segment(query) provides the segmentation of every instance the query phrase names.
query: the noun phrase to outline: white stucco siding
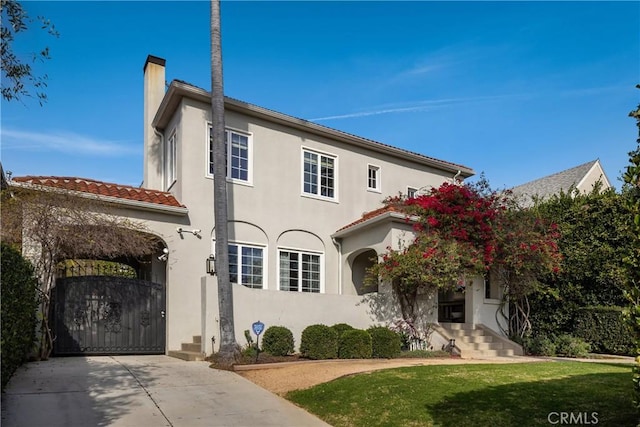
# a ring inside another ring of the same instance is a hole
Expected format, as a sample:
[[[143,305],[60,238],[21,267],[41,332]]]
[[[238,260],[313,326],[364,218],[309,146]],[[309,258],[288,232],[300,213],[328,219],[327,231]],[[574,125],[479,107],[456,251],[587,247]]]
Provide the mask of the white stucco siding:
[[[264,322],[266,329],[270,326],[285,326],[291,330],[294,337],[296,350],[299,350],[302,331],[309,325],[321,323],[330,326],[337,323],[347,323],[357,328],[364,329],[374,325],[387,324],[388,320],[383,316],[390,311],[381,307],[388,307],[389,295],[383,295],[376,299],[376,303],[370,303],[366,297],[339,295],[297,293],[250,289],[234,284],[234,312],[236,341],[245,345],[244,330],[251,330],[252,323],[258,321]],[[201,306],[202,317],[206,319],[202,333],[205,338],[206,353],[212,353],[211,336],[216,336],[216,351],[219,344],[219,313],[217,299],[217,285],[215,278],[205,277],[201,283],[201,287],[206,303]]]

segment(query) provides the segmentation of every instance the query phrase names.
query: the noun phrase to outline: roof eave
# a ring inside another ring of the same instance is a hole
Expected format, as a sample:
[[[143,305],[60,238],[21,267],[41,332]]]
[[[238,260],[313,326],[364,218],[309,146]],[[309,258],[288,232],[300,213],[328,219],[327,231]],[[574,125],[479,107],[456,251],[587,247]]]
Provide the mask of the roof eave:
[[[305,131],[317,135],[331,138],[364,148],[396,157],[413,161],[423,165],[450,172],[454,174],[460,173],[463,178],[467,178],[475,174],[474,170],[465,166],[452,164],[436,159],[426,158],[418,154],[411,153],[401,149],[385,145],[336,130],[306,120],[293,117],[288,115],[230,98],[225,96],[225,109],[238,112],[279,124]],[[210,103],[210,93],[200,88],[178,81],[173,80],[160,105],[151,125],[164,131],[184,96],[206,104]]]
[[[386,212],[377,216],[368,219],[362,222],[338,231],[331,235],[331,238],[343,238],[362,230],[370,227],[378,223],[390,220],[393,222],[398,222],[413,223],[418,221],[419,217],[413,215],[411,216],[398,212],[392,211],[390,212]]]
[[[189,213],[188,208],[184,207],[171,206],[154,203],[125,199],[111,196],[98,195],[74,190],[68,190],[60,188],[43,185],[11,181],[9,187],[15,187],[43,191],[66,193],[79,197],[100,201],[115,205],[120,205],[139,210],[157,212],[179,216],[185,216]]]

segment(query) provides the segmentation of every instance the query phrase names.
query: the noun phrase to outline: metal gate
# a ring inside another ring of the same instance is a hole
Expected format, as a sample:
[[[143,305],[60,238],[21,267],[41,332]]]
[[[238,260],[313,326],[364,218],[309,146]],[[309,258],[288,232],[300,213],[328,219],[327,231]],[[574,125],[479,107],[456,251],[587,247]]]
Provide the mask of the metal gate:
[[[165,285],[137,279],[103,276],[82,276],[57,279],[53,292],[51,325],[54,335],[53,355],[104,354],[165,354]]]

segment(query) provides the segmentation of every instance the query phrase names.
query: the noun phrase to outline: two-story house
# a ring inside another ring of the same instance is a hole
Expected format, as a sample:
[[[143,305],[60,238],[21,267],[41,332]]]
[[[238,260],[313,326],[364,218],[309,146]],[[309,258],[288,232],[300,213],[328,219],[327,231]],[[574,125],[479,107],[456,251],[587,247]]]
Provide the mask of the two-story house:
[[[333,324],[343,322],[361,328],[388,323],[400,317],[389,290],[368,288],[362,285],[366,270],[388,247],[395,248],[412,238],[412,226],[402,214],[381,207],[384,198],[400,193],[407,194],[474,175],[471,168],[380,143],[230,98],[225,98],[226,165],[213,165],[210,137],[211,125],[210,92],[176,79],[165,87],[165,60],[149,55],[144,66],[144,173],[142,189],[124,188],[108,194],[124,215],[143,221],[165,246],[151,262],[152,276],[165,283],[166,308],[162,313],[166,328],[166,352],[182,349],[211,354],[219,331],[216,277],[206,273],[206,260],[214,251],[216,235],[213,212],[213,167],[225,167],[227,176],[231,279],[234,284],[234,311],[237,342],[244,343],[244,332],[258,319],[267,325],[284,325],[292,330],[298,347],[302,329],[313,323]],[[456,317],[469,325],[482,324],[498,332],[495,310],[498,300],[490,298],[481,279],[474,279],[474,292],[467,291]],[[438,318],[437,297],[425,295],[435,309],[427,314],[432,322],[453,320]],[[47,186],[44,180],[31,178],[13,181]],[[450,338],[441,329],[436,346]],[[94,186],[77,187],[76,191],[92,193]],[[182,346],[195,336],[201,337],[200,343]]]

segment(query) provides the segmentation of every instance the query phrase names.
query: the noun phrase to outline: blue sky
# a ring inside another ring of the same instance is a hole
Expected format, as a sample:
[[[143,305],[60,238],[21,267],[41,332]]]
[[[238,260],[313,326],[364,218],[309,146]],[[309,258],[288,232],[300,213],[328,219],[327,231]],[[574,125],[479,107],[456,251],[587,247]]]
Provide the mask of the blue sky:
[[[634,148],[638,130],[627,114],[640,102],[640,90],[633,88],[640,80],[640,2],[264,2],[222,1],[222,34],[225,92],[229,96],[347,132],[466,166],[485,173],[494,188],[510,187],[599,158],[612,182],[619,188],[619,175],[628,162],[627,152]],[[61,35],[55,40],[37,29],[20,35],[13,47],[24,54],[49,45],[52,58],[35,69],[48,75],[48,102],[41,108],[35,100],[1,103],[2,165],[15,176],[30,175],[78,176],[138,186],[142,179],[142,68],[148,53],[167,59],[167,80],[178,79],[209,89],[209,2],[80,2],[24,2],[29,14],[47,16]]]

